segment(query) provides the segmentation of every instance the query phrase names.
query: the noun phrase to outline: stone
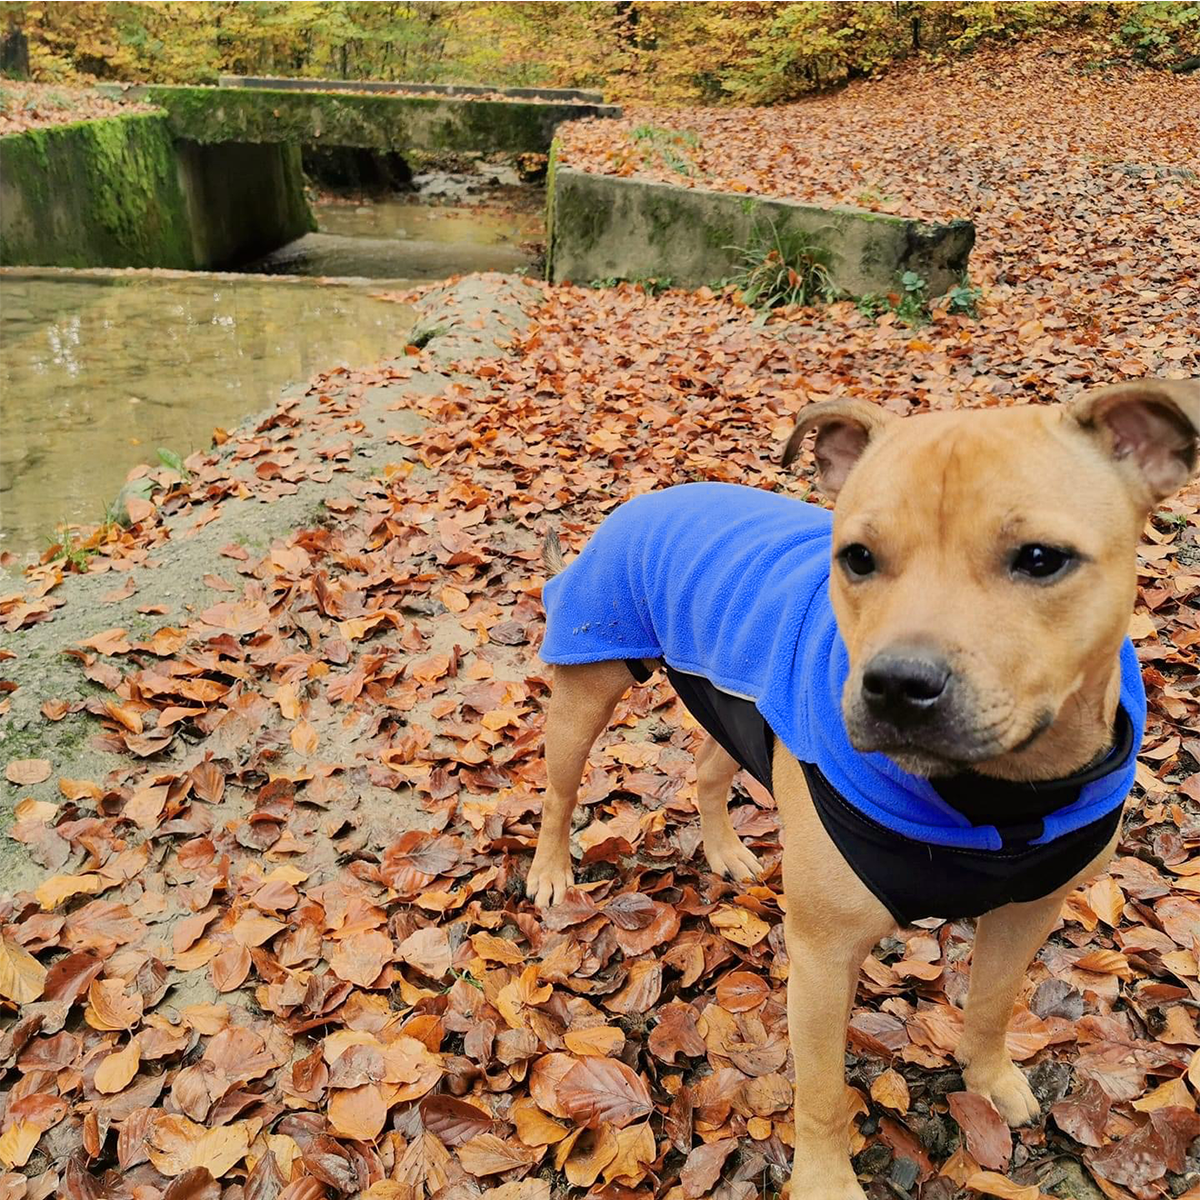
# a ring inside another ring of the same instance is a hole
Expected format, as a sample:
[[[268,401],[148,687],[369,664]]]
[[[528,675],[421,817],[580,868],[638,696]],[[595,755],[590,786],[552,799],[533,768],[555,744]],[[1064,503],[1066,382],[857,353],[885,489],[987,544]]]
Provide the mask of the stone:
[[[551,282],[657,278],[685,287],[714,286],[737,273],[743,249],[768,222],[780,232],[801,231],[832,254],[831,281],[842,294],[853,297],[896,290],[899,277],[910,270],[923,278],[930,296],[941,295],[962,281],[976,233],[968,221],[934,224],[842,206],[824,208],[791,201],[715,191],[634,178],[591,174],[552,163],[548,199],[548,276]]]

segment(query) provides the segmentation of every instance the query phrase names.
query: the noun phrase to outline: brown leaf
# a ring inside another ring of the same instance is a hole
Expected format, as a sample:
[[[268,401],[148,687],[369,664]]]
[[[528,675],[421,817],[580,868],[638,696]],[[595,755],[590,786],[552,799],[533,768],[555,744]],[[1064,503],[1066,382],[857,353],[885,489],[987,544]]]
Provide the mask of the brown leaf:
[[[97,1030],[119,1031],[132,1029],[141,1019],[144,1005],[142,995],[137,992],[129,992],[125,981],[121,979],[102,980],[97,978],[90,986],[88,992],[89,1002],[84,1015],[88,1025]]]
[[[51,773],[51,763],[45,759],[20,759],[9,761],[6,766],[5,777],[11,783],[24,786],[36,785],[48,779]]]
[[[214,986],[222,994],[238,989],[244,983],[249,974],[252,963],[249,947],[234,945],[223,950],[211,960],[210,969]]]
[[[611,1026],[595,1026],[584,1029],[567,1031],[562,1037],[567,1047],[572,1053],[581,1057],[595,1056],[604,1057],[618,1057],[625,1044],[625,1037],[621,1029]]]
[[[471,1138],[458,1148],[458,1158],[464,1170],[477,1177],[499,1174],[512,1169],[530,1165],[536,1158],[535,1152],[526,1146],[508,1141],[492,1133],[484,1133]]]
[[[893,1069],[888,1069],[880,1074],[872,1083],[870,1089],[871,1097],[878,1103],[897,1112],[902,1116],[908,1112],[910,1097],[908,1086],[903,1076]]]
[[[377,929],[351,935],[339,943],[329,960],[331,969],[338,978],[368,989],[379,977],[384,967],[393,958],[394,946],[390,937]]]
[[[558,1090],[559,1099],[567,1114],[578,1123],[594,1128],[606,1123],[621,1128],[649,1114],[652,1110],[649,1092],[643,1079],[623,1063],[613,1059],[592,1057],[577,1063],[563,1078]]]
[[[610,1011],[626,1015],[643,1014],[652,1011],[660,996],[662,987],[662,964],[657,961],[637,961],[631,966],[626,983],[617,993],[604,1001],[604,1007]]]
[[[162,1200],[220,1200],[221,1187],[206,1167],[196,1167],[176,1177],[162,1194]]]
[[[720,1175],[725,1162],[737,1145],[736,1139],[728,1138],[697,1146],[691,1150],[680,1172],[680,1179],[684,1194],[690,1200],[695,1200],[711,1191]]]
[[[763,977],[744,971],[735,971],[724,977],[717,985],[716,992],[718,1003],[729,1012],[745,1012],[760,1007],[769,994],[769,988]]]
[[[452,962],[447,932],[443,929],[432,926],[417,930],[402,941],[396,951],[396,956],[433,980],[440,980],[446,975]]]
[[[983,1168],[1006,1171],[1012,1152],[1012,1136],[1008,1126],[990,1102],[983,1097],[969,1092],[950,1093],[947,1098],[951,1113],[963,1132],[969,1153]]]

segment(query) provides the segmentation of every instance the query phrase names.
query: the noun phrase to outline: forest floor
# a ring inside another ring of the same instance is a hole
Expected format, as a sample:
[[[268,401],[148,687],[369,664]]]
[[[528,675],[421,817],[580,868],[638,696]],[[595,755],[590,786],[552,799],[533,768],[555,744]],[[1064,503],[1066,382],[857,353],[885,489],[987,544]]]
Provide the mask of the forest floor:
[[[4,79],[0,84],[0,135],[23,132],[32,129],[93,119],[156,111],[154,107],[134,100],[116,99],[103,95],[92,87],[18,82]]]
[[[727,294],[554,287],[475,276],[424,296],[416,347],[368,372],[327,371],[177,470],[151,468],[152,497],[127,499],[132,526],[84,534],[0,599],[0,749],[7,828],[0,913],[1,1196],[90,1198],[544,1200],[572,1188],[604,1200],[750,1200],[776,1191],[791,1155],[777,814],[762,791],[737,791],[733,821],[767,865],[759,885],[735,887],[702,869],[691,753],[699,733],[662,681],[630,691],[588,771],[577,833],[579,891],[543,913],[522,897],[543,789],[540,537],[551,527],[574,549],[616,503],[653,487],[705,478],[804,492],[805,480],[778,467],[779,449],[800,404],[834,395],[866,396],[896,411],[1068,400],[1084,387],[1147,374],[1198,375],[1200,192],[1184,164],[1196,86],[1155,76],[1068,77],[1014,58],[985,75],[897,77],[782,110],[685,114],[725,181],[800,195],[810,178],[838,200],[872,185],[906,212],[975,218],[975,317],[935,302],[920,325],[842,303],[761,317]],[[1110,872],[1074,896],[1024,984],[1010,1042],[1044,1106],[1041,1121],[1011,1135],[986,1107],[966,1104],[954,1059],[973,932],[969,922],[931,922],[886,940],[864,965],[847,1060],[859,1110],[849,1137],[871,1197],[1199,1196],[1200,970],[1200,854],[1200,489],[1193,485],[1147,523],[1132,625],[1152,708],[1119,854]],[[593,123],[568,130],[568,154],[624,170],[619,127]]]

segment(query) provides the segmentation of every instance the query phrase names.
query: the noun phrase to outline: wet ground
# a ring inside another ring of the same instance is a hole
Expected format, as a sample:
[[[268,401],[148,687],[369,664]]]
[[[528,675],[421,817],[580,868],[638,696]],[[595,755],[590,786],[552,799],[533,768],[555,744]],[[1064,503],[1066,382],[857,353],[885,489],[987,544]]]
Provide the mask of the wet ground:
[[[360,367],[402,350],[413,317],[409,307],[371,298],[378,285],[325,285],[314,282],[178,273],[116,277],[31,277],[6,272],[0,276],[0,551],[12,551],[22,561],[42,550],[59,523],[98,523],[134,465],[155,459],[159,446],[185,457],[194,449],[210,446],[214,426],[230,427],[274,402],[281,388],[338,363]]]
[[[413,316],[408,307],[372,298],[380,289],[478,271],[517,271],[531,266],[542,234],[540,194],[534,189],[483,187],[449,176],[424,180],[420,196],[371,200],[324,197],[315,207],[319,229],[236,275],[192,273],[0,272],[0,548],[21,565],[41,552],[62,523],[98,523],[133,467],[155,460],[159,447],[181,456],[210,445],[213,427],[230,427],[273,403],[281,388],[339,363],[356,368],[402,352]],[[281,276],[350,277],[336,283]]]
[[[490,204],[418,203],[402,197],[366,202],[326,199],[314,206],[319,231],[300,238],[252,266],[254,270],[272,274],[356,276],[375,278],[398,276],[418,280],[434,280],[477,271],[515,272],[532,266],[543,227],[541,212]]]

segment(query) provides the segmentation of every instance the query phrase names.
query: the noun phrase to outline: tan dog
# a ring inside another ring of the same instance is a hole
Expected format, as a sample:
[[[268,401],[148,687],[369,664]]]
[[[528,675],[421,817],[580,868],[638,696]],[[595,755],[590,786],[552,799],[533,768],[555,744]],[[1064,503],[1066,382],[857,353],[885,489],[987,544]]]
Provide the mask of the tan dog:
[[[1092,391],[1072,404],[930,414],[902,420],[864,401],[831,401],[802,410],[783,460],[789,463],[813,430],[820,484],[836,500],[832,546],[867,545],[878,568],[865,580],[835,568],[830,575],[831,602],[851,663],[841,707],[855,749],[884,752],[909,773],[935,776],[969,763],[981,774],[1005,780],[1051,780],[1090,764],[1110,746],[1118,698],[1118,655],[1135,598],[1135,551],[1148,511],[1187,481],[1197,464],[1200,382],[1145,381]],[[801,766],[777,740],[772,775],[783,826],[789,1024],[796,1084],[792,1200],[863,1200],[847,1156],[848,1111],[844,1075],[845,1033],[861,962],[897,923],[841,856],[815,812]],[[1005,1047],[1006,1028],[1024,970],[1058,919],[1064,896],[1109,862],[1117,837],[1075,878],[1040,900],[996,908],[979,919],[959,1057],[969,1089],[989,1098],[1012,1126],[1034,1119],[1039,1103]],[[561,900],[572,881],[569,841],[572,812],[590,748],[632,680],[623,661],[557,667],[545,731],[549,789],[527,892],[541,907]],[[897,732],[872,706],[867,668],[895,648],[919,647],[955,681],[954,711],[932,726]],[[746,881],[759,866],[733,830],[726,804],[738,763],[710,736],[697,754],[698,800],[706,856],[713,871]],[[1069,566],[1037,586],[1013,579],[1013,549],[1032,543],[1070,549]]]

